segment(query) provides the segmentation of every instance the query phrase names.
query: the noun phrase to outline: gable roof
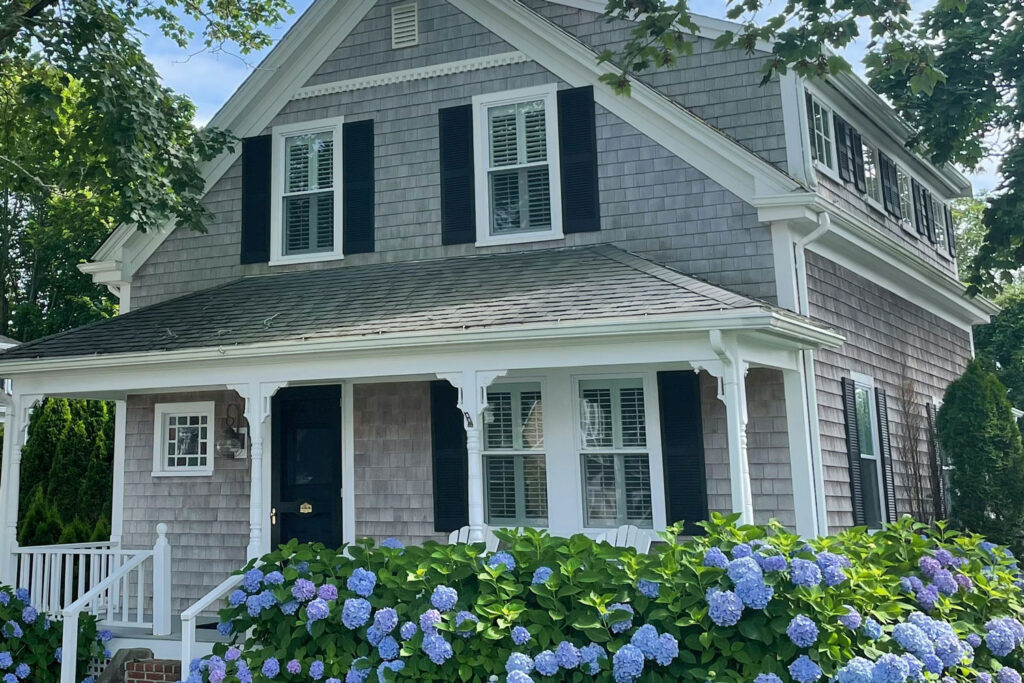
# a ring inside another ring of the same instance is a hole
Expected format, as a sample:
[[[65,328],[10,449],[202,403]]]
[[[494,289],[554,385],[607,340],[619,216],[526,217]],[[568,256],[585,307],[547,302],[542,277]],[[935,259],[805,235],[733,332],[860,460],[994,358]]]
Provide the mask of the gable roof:
[[[526,328],[564,328],[563,335],[572,335],[576,324],[606,321],[634,321],[633,332],[641,321],[673,320],[689,315],[707,318],[703,329],[726,326],[729,316],[745,312],[766,313],[791,321],[815,336],[839,339],[820,324],[696,279],[608,245],[595,247],[554,249],[324,269],[248,277],[25,344],[0,353],[0,371],[8,361],[166,352],[193,349],[219,349],[276,342],[357,339],[386,343],[389,337],[404,335],[468,334],[480,330],[520,330]]]
[[[0,349],[18,345],[20,342],[6,336],[0,335]]]

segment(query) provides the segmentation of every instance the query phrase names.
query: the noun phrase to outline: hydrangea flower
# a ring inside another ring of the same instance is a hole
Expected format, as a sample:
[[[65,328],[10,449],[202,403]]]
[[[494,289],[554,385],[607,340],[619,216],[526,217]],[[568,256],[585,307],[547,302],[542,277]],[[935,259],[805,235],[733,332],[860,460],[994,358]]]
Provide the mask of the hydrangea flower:
[[[529,631],[524,626],[514,626],[511,632],[511,638],[514,644],[518,646],[521,646],[527,643],[532,637]]]
[[[232,607],[236,607],[240,605],[246,601],[246,593],[240,589],[235,589],[228,597],[228,604]]]
[[[923,589],[924,585],[922,581],[916,576],[906,576],[901,578],[900,582],[901,584],[901,588],[906,592],[915,594],[919,591]]]
[[[812,683],[820,678],[822,674],[821,668],[812,660],[806,655],[802,655],[787,667],[792,678],[799,683]]]
[[[744,606],[739,597],[731,591],[717,591],[708,596],[709,616],[716,625],[723,626],[731,626],[737,623],[741,617]]]
[[[325,619],[329,616],[329,605],[322,599],[318,598],[308,603],[306,608],[307,616],[311,623]]]
[[[317,597],[322,600],[329,601],[336,600],[338,597],[338,588],[332,584],[324,584],[317,589]]]
[[[4,591],[0,591],[0,605],[6,606],[10,603],[11,595],[7,591],[3,590]]]
[[[937,570],[932,580],[935,586],[941,594],[949,596],[957,593],[959,587],[951,572],[946,569]]]
[[[754,609],[764,609],[771,600],[774,595],[774,589],[757,578],[740,582],[737,584],[735,592],[745,606]]]
[[[296,614],[300,606],[299,602],[295,600],[289,600],[288,602],[282,603],[280,607],[280,611],[284,614],[288,616],[292,616]]]
[[[751,557],[754,551],[752,547],[745,543],[739,543],[731,549],[731,554],[734,559],[749,557]]]
[[[1021,683],[1022,679],[1020,674],[1014,668],[1003,666],[996,674],[997,683]]]
[[[927,579],[932,579],[937,571],[939,571],[942,567],[939,561],[932,557],[928,556],[924,556],[920,558],[918,565],[921,572]]]
[[[6,670],[10,668],[13,664],[13,660],[12,655],[8,652],[0,652],[0,669]]]
[[[846,614],[839,616],[838,620],[842,625],[851,630],[855,630],[860,627],[862,620],[860,613],[853,607],[849,605],[844,605],[844,607],[847,611]]]
[[[935,585],[928,585],[919,590],[915,597],[920,607],[926,611],[930,611],[934,608],[939,596],[939,592]]]
[[[28,665],[24,663],[20,663],[15,670],[15,676],[19,679],[23,680],[27,678],[31,673],[31,669]],[[1018,683],[1019,683],[1019,675],[1018,677]]]
[[[966,641],[974,648],[979,648],[982,642],[981,637],[977,634],[971,633],[966,637]]]
[[[349,590],[364,598],[371,595],[375,587],[377,579],[376,575],[371,571],[361,568],[356,568],[351,576],[347,579],[346,586]]]
[[[641,651],[646,659],[654,660],[658,646],[659,633],[653,625],[645,624],[636,630],[633,634],[630,643]]]
[[[30,601],[30,594],[28,589],[23,587],[15,590],[15,598],[22,602],[26,603]]]
[[[534,662],[532,658],[523,653],[517,652],[512,652],[506,660],[505,668],[506,672],[510,674],[517,671],[522,673],[529,674],[534,669]]]
[[[971,592],[974,588],[974,584],[971,578],[962,573],[957,573],[954,578],[959,588],[967,592]]]
[[[15,638],[21,638],[24,634],[19,623],[12,621],[8,621],[0,631],[5,635]]]
[[[872,677],[872,683],[905,683],[909,673],[909,668],[906,662],[903,658],[890,653],[887,653],[880,656],[873,666]]]
[[[439,665],[443,664],[452,657],[453,651],[451,646],[438,632],[434,631],[430,633],[425,632],[422,645],[422,649],[428,656],[434,664]]]
[[[405,662],[398,660],[394,660],[392,661],[385,661],[380,664],[377,669],[378,683],[386,683],[387,680],[384,676],[384,671],[389,670],[395,672],[402,671],[405,667]]]
[[[634,646],[627,644],[618,650],[614,655],[612,660],[613,664],[613,678],[616,683],[631,683],[639,679],[643,672],[645,660],[644,656],[640,650]]]
[[[246,598],[245,602],[247,608],[247,612],[250,616],[255,617],[259,616],[263,609],[263,602],[260,595],[253,595]]]
[[[774,572],[780,572],[786,570],[788,566],[786,558],[781,555],[763,555],[763,559],[760,563],[762,570],[769,573]]]
[[[531,583],[532,585],[545,584],[552,574],[552,569],[545,566],[540,566],[534,571]]]
[[[287,663],[286,668],[289,674],[296,675],[301,673],[302,667],[301,663],[297,659],[293,659]]]
[[[36,609],[31,606],[26,606],[22,612],[22,621],[27,624],[31,624],[35,622],[38,617],[38,613]]]
[[[407,621],[400,627],[400,635],[403,641],[411,640],[415,636],[419,629],[415,623],[411,621]]]
[[[924,672],[924,663],[914,655],[910,654],[903,654],[903,660],[907,663],[908,669],[908,680],[923,682],[925,679],[923,672]]]
[[[264,661],[261,670],[263,675],[268,678],[275,678],[280,672],[280,666],[279,661],[275,658],[271,657]]]
[[[254,568],[244,572],[242,584],[243,589],[249,593],[254,593],[259,591],[264,577],[261,570]]]
[[[391,549],[404,549],[404,544],[397,538],[393,537],[389,537],[381,540],[381,547]]]
[[[538,653],[534,659],[534,667],[537,672],[544,676],[553,676],[558,673],[559,667],[557,659],[554,653],[548,649]]]
[[[387,635],[377,644],[378,653],[383,660],[393,660],[398,658],[400,650],[400,646],[393,636]]]
[[[218,633],[222,636],[229,636],[233,631],[233,625],[231,621],[226,622],[222,622],[218,623],[217,628]]]
[[[656,599],[659,597],[660,587],[659,583],[657,582],[644,579],[639,579],[637,583],[637,587],[641,595],[650,599]]]
[[[431,602],[432,606],[441,612],[446,612],[452,610],[455,606],[458,599],[458,594],[456,590],[447,586],[442,585],[438,585],[434,590],[431,596]]]
[[[435,631],[437,625],[441,623],[441,614],[436,610],[431,609],[426,611],[420,616],[419,623],[420,629],[426,634]]]
[[[703,558],[703,565],[709,567],[714,567],[723,569],[728,566],[729,560],[721,549],[717,547],[713,547],[708,549]]]
[[[818,586],[822,580],[822,574],[820,568],[814,563],[808,560],[797,558],[791,562],[790,569],[790,575],[792,583],[797,586],[808,587]]]
[[[394,630],[398,624],[398,616],[396,610],[390,607],[386,607],[377,610],[374,615],[373,624],[383,633],[387,634]]]
[[[934,554],[935,559],[944,567],[953,566],[957,563],[952,553],[946,549],[937,549]]]
[[[748,556],[729,562],[726,571],[730,579],[736,584],[748,581],[763,581],[763,575],[762,569],[752,557]]]
[[[581,661],[581,667],[588,675],[596,675],[600,670],[600,665],[599,660],[606,658],[606,653],[604,649],[601,645],[595,643],[591,643],[580,649]]]
[[[385,635],[381,630],[374,625],[372,625],[367,629],[366,638],[370,645],[376,648]]]
[[[934,654],[927,654],[921,658],[925,668],[929,672],[935,674],[940,674],[944,668],[942,661]]]
[[[612,622],[609,628],[615,634],[620,634],[632,627],[632,619],[635,614],[634,610],[630,605],[623,603],[614,603],[608,606],[609,613],[616,611],[626,611],[630,615],[628,619]],[[607,621],[608,615],[605,616]]]
[[[316,588],[312,581],[304,578],[298,578],[290,591],[292,596],[301,602],[307,602],[313,599],[316,595]]]
[[[838,683],[872,683],[873,663],[865,658],[859,657],[854,657],[839,669],[836,676]]]
[[[508,683],[534,683],[533,679],[529,675],[519,671],[515,671],[508,674],[506,681]]]
[[[555,656],[559,667],[566,670],[571,670],[577,668],[581,662],[581,654],[579,649],[573,643],[566,641],[561,641],[555,649]]]
[[[881,637],[883,632],[880,624],[875,619],[868,617],[863,620],[861,628],[861,632],[868,638],[873,640]]]
[[[893,639],[906,651],[920,657],[934,653],[934,646],[926,633],[918,626],[912,623],[904,622],[896,625],[892,632]]]
[[[513,556],[509,553],[504,551],[500,551],[491,555],[486,562],[487,566],[494,569],[503,564],[508,571],[514,571],[517,566]]]
[[[229,662],[238,660],[241,656],[241,650],[235,646],[231,646],[225,654],[224,659]]]
[[[935,653],[947,668],[957,665],[963,658],[964,654],[964,650],[960,642],[955,635],[944,635],[935,640]]]
[[[284,583],[285,579],[283,575],[280,571],[273,571],[266,574],[263,580],[266,584],[271,585],[280,585]]]
[[[456,614],[455,620],[456,630],[463,638],[468,638],[475,634],[475,626],[479,623],[479,619],[472,613],[468,611],[461,611]]]
[[[349,598],[344,601],[342,612],[342,623],[348,629],[353,630],[363,626],[369,619],[371,610],[371,606],[369,602],[362,598]]]
[[[679,645],[677,639],[669,633],[664,633],[659,636],[658,647],[655,656],[655,661],[661,666],[669,666],[678,655],[679,651]]]
[[[777,675],[773,673],[762,673],[757,675],[754,680],[754,683],[782,683],[781,678]]]
[[[799,647],[805,648],[809,647],[815,643],[818,637],[818,630],[817,626],[812,619],[803,615],[796,615],[791,621],[787,628],[786,632],[791,641]]]
[[[360,657],[352,662],[352,664],[346,675],[345,683],[364,683],[369,677],[371,670],[369,660],[365,657]],[[328,683],[331,683],[332,679],[328,679]]]

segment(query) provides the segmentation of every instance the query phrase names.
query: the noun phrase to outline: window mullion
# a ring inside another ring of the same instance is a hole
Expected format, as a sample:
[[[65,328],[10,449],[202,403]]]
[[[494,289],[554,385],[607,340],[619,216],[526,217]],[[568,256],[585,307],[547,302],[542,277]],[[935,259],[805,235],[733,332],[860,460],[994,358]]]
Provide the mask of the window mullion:
[[[513,455],[514,471],[514,488],[516,515],[516,524],[521,525],[525,525],[525,476],[524,459],[522,455]]]
[[[626,490],[625,479],[624,456],[619,453],[613,455],[614,462],[616,500],[616,526],[620,526],[627,523],[626,516]]]

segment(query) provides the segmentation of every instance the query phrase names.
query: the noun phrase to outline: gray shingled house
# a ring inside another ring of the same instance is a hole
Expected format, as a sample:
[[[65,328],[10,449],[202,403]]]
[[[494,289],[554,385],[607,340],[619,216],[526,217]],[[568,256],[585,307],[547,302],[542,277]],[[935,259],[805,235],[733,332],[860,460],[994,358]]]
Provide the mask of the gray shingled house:
[[[42,607],[92,609],[120,623],[120,645],[145,628],[166,635],[175,616],[198,602],[200,611],[223,595],[229,573],[289,537],[340,545],[363,536],[445,540],[453,529],[524,525],[595,534],[626,523],[655,530],[731,510],[749,522],[778,519],[805,535],[882,522],[915,507],[913,482],[926,476],[896,439],[910,409],[923,421],[972,355],[971,328],[996,310],[984,300],[965,298],[957,280],[949,200],[971,192],[964,176],[907,152],[909,128],[853,74],[812,83],[790,74],[759,86],[765,52],[715,51],[711,43],[729,25],[704,18],[693,56],[634,81],[630,97],[617,96],[599,82],[598,51],[623,44],[631,26],[601,19],[603,0],[321,0],[313,5],[211,122],[238,135],[241,145],[207,165],[208,231],[117,229],[83,270],[120,297],[122,315],[0,353],[0,375],[13,379],[3,472],[0,580],[29,584]],[[113,534],[110,542],[84,547],[19,548],[16,541],[19,456],[30,406],[44,394],[117,401]],[[925,462],[934,450],[924,429],[915,442]],[[179,653],[174,639],[146,641]],[[908,381],[911,402],[892,399]]]

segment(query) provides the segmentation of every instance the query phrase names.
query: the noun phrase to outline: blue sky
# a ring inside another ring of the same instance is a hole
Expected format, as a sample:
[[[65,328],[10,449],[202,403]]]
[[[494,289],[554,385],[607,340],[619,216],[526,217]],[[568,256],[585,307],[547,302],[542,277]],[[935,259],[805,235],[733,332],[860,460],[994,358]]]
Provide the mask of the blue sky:
[[[230,47],[221,52],[204,51],[197,48],[183,51],[174,43],[155,32],[143,37],[143,48],[158,70],[167,86],[188,96],[198,106],[197,122],[204,123],[208,121],[261,60],[269,50],[243,56],[232,54]],[[968,174],[974,183],[975,191],[993,190],[998,181],[992,164],[988,164],[977,172]],[[712,16],[724,17],[725,3],[721,0],[696,0],[690,3],[693,11]],[[284,23],[269,30],[276,40],[281,37],[313,0],[292,0],[295,11]],[[862,71],[860,62],[867,42],[867,38],[861,38],[843,53],[858,72]],[[914,1],[915,8],[922,7],[927,3]]]

